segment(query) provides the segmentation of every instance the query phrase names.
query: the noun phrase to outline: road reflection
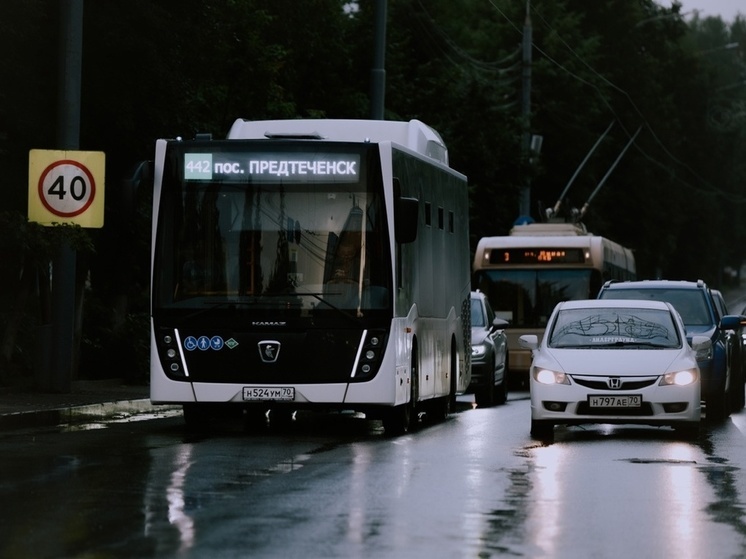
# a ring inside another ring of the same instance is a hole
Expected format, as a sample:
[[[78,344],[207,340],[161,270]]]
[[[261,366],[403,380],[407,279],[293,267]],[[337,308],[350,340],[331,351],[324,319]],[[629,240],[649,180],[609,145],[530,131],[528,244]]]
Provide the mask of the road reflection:
[[[158,544],[157,554],[172,552],[175,546],[181,552],[189,550],[194,544],[194,521],[186,509],[186,488],[188,472],[192,464],[193,444],[184,444],[175,447],[151,450],[152,460],[145,494],[145,536],[151,536]],[[170,525],[177,530],[178,546],[164,543],[172,539],[171,534],[164,534],[163,525],[164,515]],[[163,509],[164,500],[166,505],[165,516]]]
[[[729,440],[743,441],[742,437],[746,423],[744,411],[731,417],[725,424],[714,429],[701,439],[700,445],[707,458],[707,464],[700,467],[699,471],[703,474],[715,493],[715,498],[707,505],[706,510],[713,521],[727,525],[742,536],[739,557],[746,557],[746,522],[744,518],[746,514],[746,507],[739,486],[744,484],[742,468],[737,464],[733,464],[727,457],[727,452],[734,450],[728,445],[718,445],[721,440]],[[740,431],[739,435],[734,435],[733,431]]]
[[[566,478],[565,471],[565,456],[568,450],[554,445],[538,447],[533,453],[533,476],[534,480],[531,498],[533,506],[528,528],[533,533],[527,538],[542,549],[544,556],[552,557],[556,555],[555,543],[559,542],[558,534],[560,530],[561,508],[566,499],[564,492],[566,485],[562,480]]]

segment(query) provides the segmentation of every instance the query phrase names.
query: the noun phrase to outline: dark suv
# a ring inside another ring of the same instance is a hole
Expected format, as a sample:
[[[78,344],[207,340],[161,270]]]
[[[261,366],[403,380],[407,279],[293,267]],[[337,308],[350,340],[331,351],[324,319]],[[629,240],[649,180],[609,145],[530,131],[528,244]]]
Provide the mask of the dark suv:
[[[741,316],[725,314],[724,302],[716,301],[712,292],[703,281],[643,280],[642,281],[608,282],[603,285],[598,295],[598,299],[651,299],[670,302],[681,316],[687,331],[687,337],[690,344],[692,335],[707,335],[712,341],[712,349],[696,354],[702,377],[702,397],[705,403],[705,415],[709,420],[722,421],[732,413],[744,407],[744,376],[742,368],[741,331]]]

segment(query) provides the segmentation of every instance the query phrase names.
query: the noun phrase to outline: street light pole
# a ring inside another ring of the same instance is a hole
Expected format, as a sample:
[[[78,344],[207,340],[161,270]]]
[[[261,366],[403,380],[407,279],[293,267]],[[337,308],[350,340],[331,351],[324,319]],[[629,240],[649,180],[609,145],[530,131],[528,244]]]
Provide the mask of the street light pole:
[[[523,31],[522,54],[522,84],[521,113],[523,121],[522,155],[524,163],[530,160],[531,139],[530,127],[531,117],[531,76],[532,54],[532,29],[530,15],[530,0],[526,0],[526,14]],[[530,216],[530,198],[531,180],[530,171],[526,165],[524,184],[520,190],[519,209],[519,218]]]
[[[79,150],[82,60],[83,0],[61,0],[60,5],[59,91],[58,118],[58,145],[61,150]],[[55,392],[66,393],[71,391],[73,371],[76,261],[76,253],[67,239],[62,241],[53,260],[52,271],[52,350],[50,389]]]
[[[384,119],[385,95],[385,56],[386,34],[387,0],[376,0],[375,5],[375,38],[373,67],[371,71],[371,119],[380,120]]]

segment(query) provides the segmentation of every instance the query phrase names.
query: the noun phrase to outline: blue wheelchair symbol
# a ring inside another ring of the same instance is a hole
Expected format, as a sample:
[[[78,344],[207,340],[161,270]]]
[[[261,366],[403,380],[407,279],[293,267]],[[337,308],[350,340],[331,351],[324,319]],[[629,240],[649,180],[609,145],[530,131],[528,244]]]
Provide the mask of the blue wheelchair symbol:
[[[184,346],[186,350],[191,351],[195,350],[197,347],[197,340],[196,338],[192,336],[188,336],[184,341]]]

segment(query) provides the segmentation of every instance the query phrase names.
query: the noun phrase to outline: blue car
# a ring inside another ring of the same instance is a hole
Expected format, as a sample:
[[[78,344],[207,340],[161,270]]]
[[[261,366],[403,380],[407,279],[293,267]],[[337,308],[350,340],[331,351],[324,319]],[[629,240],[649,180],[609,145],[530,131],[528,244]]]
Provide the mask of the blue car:
[[[643,280],[642,281],[606,282],[598,293],[598,299],[652,299],[671,303],[681,316],[686,328],[687,338],[690,344],[694,335],[708,336],[712,343],[711,349],[697,352],[697,360],[702,376],[702,396],[705,403],[705,416],[709,421],[722,422],[734,411],[742,409],[744,400],[744,376],[742,368],[741,316],[724,314],[724,305],[718,305],[710,288],[703,281]]]

